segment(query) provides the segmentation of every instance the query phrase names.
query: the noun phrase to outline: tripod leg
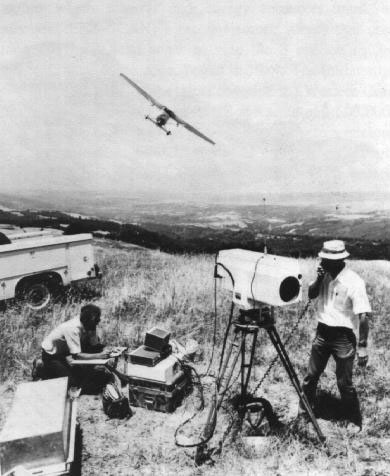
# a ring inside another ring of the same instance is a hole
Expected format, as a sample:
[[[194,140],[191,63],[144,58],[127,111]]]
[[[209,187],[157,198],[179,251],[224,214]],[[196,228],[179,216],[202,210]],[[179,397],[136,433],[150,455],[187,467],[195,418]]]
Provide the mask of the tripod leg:
[[[241,365],[241,396],[243,401],[245,401],[250,378],[253,365],[254,356],[258,333],[258,328],[252,333],[253,335],[251,344],[250,357],[249,362],[245,364],[245,343],[246,335],[243,335],[243,343],[241,349],[242,360]]]
[[[299,380],[290,360],[286,350],[275,327],[271,325],[267,330],[269,336],[274,346],[289,377],[291,382],[295,389],[299,397],[301,402],[307,413],[317,433],[318,437],[321,442],[325,441],[325,438],[319,426],[315,416],[306,396],[301,387]]]
[[[244,419],[246,414],[248,401],[248,394],[247,392],[251,374],[253,363],[258,332],[258,329],[251,332],[241,329],[242,336],[241,351],[241,364],[240,368],[241,380],[241,388],[237,403],[238,404],[239,422],[239,428],[241,428]],[[248,363],[246,360],[246,339],[249,334],[253,335],[252,336],[252,340],[250,344],[250,356]]]

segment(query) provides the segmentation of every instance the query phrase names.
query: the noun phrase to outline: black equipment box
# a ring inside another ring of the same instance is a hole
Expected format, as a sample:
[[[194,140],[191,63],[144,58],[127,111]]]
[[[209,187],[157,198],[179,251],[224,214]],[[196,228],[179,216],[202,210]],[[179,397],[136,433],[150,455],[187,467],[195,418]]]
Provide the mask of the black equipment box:
[[[189,379],[186,373],[180,372],[177,378],[172,384],[168,385],[161,382],[138,378],[128,378],[129,386],[129,397],[130,405],[145,408],[151,410],[169,413],[173,412],[181,403],[185,395],[189,393],[191,388]]]
[[[143,345],[133,351],[129,355],[131,363],[151,367],[155,366],[159,362],[166,357],[159,352],[151,349]]]
[[[160,328],[155,327],[146,333],[145,338],[144,345],[156,351],[166,353],[166,349],[167,349],[169,345],[170,333]]]

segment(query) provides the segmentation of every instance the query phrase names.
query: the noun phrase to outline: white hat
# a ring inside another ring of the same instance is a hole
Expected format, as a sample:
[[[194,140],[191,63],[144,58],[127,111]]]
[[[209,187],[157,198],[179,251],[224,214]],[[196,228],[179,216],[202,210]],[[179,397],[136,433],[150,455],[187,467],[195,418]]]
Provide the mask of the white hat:
[[[345,248],[345,243],[341,240],[332,240],[324,242],[322,250],[319,252],[318,256],[325,259],[334,260],[341,260],[347,258],[349,255]]]

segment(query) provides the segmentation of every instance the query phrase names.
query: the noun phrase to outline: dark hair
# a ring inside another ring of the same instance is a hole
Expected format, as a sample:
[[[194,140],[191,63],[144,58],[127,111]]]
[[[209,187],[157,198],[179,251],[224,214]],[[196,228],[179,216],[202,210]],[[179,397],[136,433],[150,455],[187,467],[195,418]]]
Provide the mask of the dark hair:
[[[92,325],[96,326],[98,322],[101,315],[101,308],[93,304],[87,304],[82,307],[80,313],[80,320],[83,325],[88,327]]]

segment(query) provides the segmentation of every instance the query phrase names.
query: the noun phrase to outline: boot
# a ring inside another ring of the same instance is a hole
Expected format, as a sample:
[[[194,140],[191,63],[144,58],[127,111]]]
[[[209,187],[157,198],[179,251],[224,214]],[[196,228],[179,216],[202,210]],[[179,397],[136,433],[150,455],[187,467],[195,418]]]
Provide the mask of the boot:
[[[32,379],[33,381],[37,381],[43,379],[44,379],[44,366],[43,362],[40,358],[36,358],[33,360],[32,371]]]

